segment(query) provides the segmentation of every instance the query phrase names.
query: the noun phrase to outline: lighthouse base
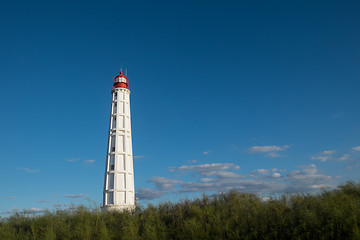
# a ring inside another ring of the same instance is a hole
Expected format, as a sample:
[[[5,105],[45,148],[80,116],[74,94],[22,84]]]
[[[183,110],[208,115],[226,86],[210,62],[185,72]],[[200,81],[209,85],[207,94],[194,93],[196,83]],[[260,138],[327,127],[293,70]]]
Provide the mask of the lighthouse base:
[[[102,213],[111,212],[118,211],[116,212],[131,211],[135,210],[136,206],[134,205],[109,205],[105,206],[101,206],[101,211]]]

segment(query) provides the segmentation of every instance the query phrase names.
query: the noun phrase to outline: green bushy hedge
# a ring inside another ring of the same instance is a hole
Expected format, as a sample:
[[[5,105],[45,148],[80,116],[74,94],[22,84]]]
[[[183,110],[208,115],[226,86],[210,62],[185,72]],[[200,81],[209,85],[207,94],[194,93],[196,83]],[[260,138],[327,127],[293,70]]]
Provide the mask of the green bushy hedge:
[[[102,214],[96,209],[91,210],[81,207],[73,212],[60,211],[29,217],[26,213],[16,214],[0,221],[0,239],[25,239],[65,240],[70,239],[99,239],[103,240],[112,239],[120,240],[125,239],[133,240],[140,239],[149,240],[174,239],[195,240],[210,239],[329,239],[360,239],[360,183],[348,182],[335,190],[325,191],[317,195],[303,194],[290,194],[271,198],[265,201],[255,195],[235,191],[210,197],[205,195],[201,199],[191,200],[184,200],[178,203],[167,202],[156,206],[150,205],[146,208],[137,207],[133,212],[114,212]]]

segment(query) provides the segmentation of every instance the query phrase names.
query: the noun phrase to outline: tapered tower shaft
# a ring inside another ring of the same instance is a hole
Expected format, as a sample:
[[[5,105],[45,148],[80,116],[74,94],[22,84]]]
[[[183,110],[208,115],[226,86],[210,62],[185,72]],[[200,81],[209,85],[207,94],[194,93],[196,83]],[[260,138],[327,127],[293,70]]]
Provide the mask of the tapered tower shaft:
[[[130,101],[130,91],[128,85],[128,79],[121,71],[120,74],[114,78],[112,92],[111,110],[107,154],[105,174],[102,211],[117,210],[132,210],[135,206],[134,172],[133,165],[132,140],[131,135]]]

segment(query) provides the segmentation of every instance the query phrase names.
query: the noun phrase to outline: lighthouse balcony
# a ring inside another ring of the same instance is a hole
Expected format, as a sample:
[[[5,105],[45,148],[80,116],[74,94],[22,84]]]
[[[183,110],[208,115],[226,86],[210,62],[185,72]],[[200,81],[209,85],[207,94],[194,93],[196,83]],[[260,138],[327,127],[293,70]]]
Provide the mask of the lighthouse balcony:
[[[130,133],[131,131],[126,128],[115,127],[110,129],[110,133],[112,133],[116,132],[116,130],[118,131],[119,135],[125,135],[125,133]]]
[[[119,116],[125,116],[129,114],[123,113],[113,113],[112,116],[115,117],[118,115]]]
[[[129,154],[129,151],[122,151],[124,150],[120,151],[118,150],[116,153],[119,155],[132,156],[132,154]],[[115,149],[113,148],[111,148],[109,154],[110,155],[114,155],[115,153]]]

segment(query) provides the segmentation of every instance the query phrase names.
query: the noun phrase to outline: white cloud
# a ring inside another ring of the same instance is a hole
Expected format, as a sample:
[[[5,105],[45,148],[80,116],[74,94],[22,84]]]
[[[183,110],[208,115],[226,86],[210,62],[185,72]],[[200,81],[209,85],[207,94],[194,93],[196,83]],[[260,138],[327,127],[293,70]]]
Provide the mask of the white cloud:
[[[213,151],[209,150],[208,151],[204,151],[203,153],[204,155],[208,155]]]
[[[253,174],[268,174],[269,172],[269,170],[263,169],[258,169],[251,172]]]
[[[95,162],[95,160],[93,159],[83,160],[83,161],[82,160],[82,158],[66,158],[65,161],[70,162],[77,162],[81,161],[83,162],[84,163],[88,165],[89,165]]]
[[[274,168],[270,170],[264,169],[259,169],[252,171],[250,177],[261,178],[279,178],[283,176],[279,173],[277,172],[283,172],[286,170],[282,169],[280,169]]]
[[[202,178],[201,177],[200,182],[211,182],[215,179],[211,178]]]
[[[209,179],[204,182],[189,182],[180,184],[181,188],[180,192],[197,192],[216,191],[218,192],[223,191],[227,191],[233,189],[237,189],[241,191],[252,193],[263,193],[268,192],[268,193],[281,191],[285,189],[287,185],[281,183],[261,180],[236,179],[224,179],[220,180],[216,179]]]
[[[38,200],[35,202],[42,203],[48,203],[50,201],[46,200]]]
[[[350,155],[349,154],[345,154],[341,157],[336,158],[333,156],[336,152],[336,150],[326,150],[320,153],[316,156],[311,156],[312,161],[313,160],[317,160],[322,162],[331,161],[345,161],[351,159]],[[353,149],[354,151],[354,148]]]
[[[190,171],[194,171],[201,176],[205,177],[198,180],[200,181],[190,182],[182,182],[177,184],[180,189],[176,191],[183,192],[193,192],[216,191],[224,191],[236,188],[242,191],[250,192],[255,193],[263,192],[270,191],[268,192],[277,191],[286,187],[286,186],[277,182],[271,182],[259,179],[256,180],[244,179],[246,177],[233,171],[241,169],[240,167],[234,164],[230,163],[212,163],[214,164],[192,165],[184,165],[177,168],[173,168],[173,171],[178,171],[183,172]],[[260,174],[269,173],[269,170],[259,169],[252,172]],[[277,177],[276,173],[274,177]]]
[[[350,159],[350,155],[349,154],[345,154],[341,157],[334,160],[339,161],[345,161]]]
[[[286,190],[288,192],[309,192],[319,190],[324,187],[330,186],[329,184],[333,179],[333,177],[325,175],[319,174],[317,168],[315,164],[310,164],[312,165],[304,166],[299,166],[300,170],[295,170],[287,174],[286,178],[285,179],[290,182],[290,183]]]
[[[11,196],[7,197],[7,199],[16,199],[16,197],[14,196]]]
[[[57,204],[53,204],[54,207],[70,207],[73,205],[71,204],[63,204],[59,203]]]
[[[16,213],[20,211],[18,208],[14,207],[12,207],[11,210],[9,210],[1,212],[1,214],[11,214]]]
[[[34,214],[43,213],[47,211],[48,211],[48,209],[34,208],[23,209],[22,211],[19,209],[15,207],[12,207],[11,210],[5,211],[0,213],[3,214],[12,214],[21,212],[25,214]]]
[[[270,170],[273,172],[286,172],[286,169],[280,169],[274,168]]]
[[[282,151],[284,151],[291,146],[287,145],[279,146],[272,145],[274,146],[254,146],[248,149],[247,148],[247,152],[251,154],[260,153],[265,153],[267,157],[271,158],[275,158],[280,156],[279,152]]]
[[[356,146],[351,148],[353,149],[351,150],[356,151],[360,151],[360,146]]]
[[[192,165],[184,165],[177,168],[173,168],[171,171],[181,171],[179,172],[193,171],[197,172],[200,176],[208,177],[225,178],[236,178],[241,176],[237,174],[232,172],[226,171],[224,170],[236,170],[240,169],[240,167],[234,164],[230,163],[211,163],[213,164]]]
[[[236,173],[227,171],[209,171],[211,172],[206,172],[208,173],[204,176],[210,177],[214,177],[223,179],[236,178],[242,177],[242,176]]]
[[[177,168],[174,168],[174,170],[181,171],[186,171],[191,170],[199,172],[201,174],[205,172],[211,171],[215,171],[232,169],[236,169],[236,170],[240,169],[240,167],[234,164],[230,163],[213,163],[211,164],[193,165],[184,165]]]
[[[180,183],[181,182],[173,179],[171,179],[160,177],[153,177],[147,182],[151,182],[155,184],[158,189],[163,191],[164,190],[169,190],[173,189],[176,185],[178,183]]]
[[[178,167],[172,167],[171,172],[181,172],[185,174],[192,173],[192,181],[186,180],[181,181],[169,178],[155,177],[148,181],[156,184],[156,190],[146,188],[138,190],[138,195],[141,196],[140,199],[153,199],[158,198],[170,192],[175,193],[204,192],[222,192],[234,189],[241,191],[263,195],[264,194],[294,192],[312,192],[328,186],[332,182],[334,178],[320,173],[315,164],[305,166],[301,166],[294,170],[286,174],[286,169],[281,169],[273,168],[269,170],[262,168],[252,171],[252,175],[247,176],[241,175],[236,172],[240,167],[231,163],[211,163],[213,164],[191,165],[185,165]]]
[[[136,197],[140,199],[138,200],[152,200],[158,198],[159,198],[164,195],[168,193],[166,192],[158,191],[153,189],[147,188],[137,188]]]
[[[140,158],[144,158],[146,156],[139,155],[133,156],[134,159]]]
[[[74,162],[79,161],[82,159],[80,158],[66,158],[65,161],[70,162]]]
[[[281,155],[276,152],[270,152],[265,155],[270,158],[275,158],[280,156]]]
[[[24,209],[23,212],[27,214],[33,214],[42,213],[48,211],[47,209],[33,208],[27,208],[29,209]]]
[[[326,156],[313,156],[312,155],[311,160],[318,160],[322,162],[324,162],[330,159],[330,157]]]
[[[322,154],[327,155],[331,155],[335,153],[337,151],[335,150],[326,150],[321,153]]]
[[[19,169],[24,171],[28,173],[36,173],[40,171],[39,169],[32,169],[24,167],[23,167],[19,168]]]
[[[64,194],[64,197],[75,198],[81,198],[85,195],[81,194]]]
[[[251,153],[261,153],[274,152],[283,151],[291,146],[287,145],[283,145],[285,146],[254,146],[248,149],[248,152]]]
[[[279,178],[283,176],[279,173],[275,173],[277,172],[274,173],[270,176],[273,178]]]
[[[332,155],[336,153],[336,150],[325,150],[323,151],[316,155],[318,156],[311,156],[311,160],[315,160],[319,161],[324,162],[328,161],[332,159]]]

